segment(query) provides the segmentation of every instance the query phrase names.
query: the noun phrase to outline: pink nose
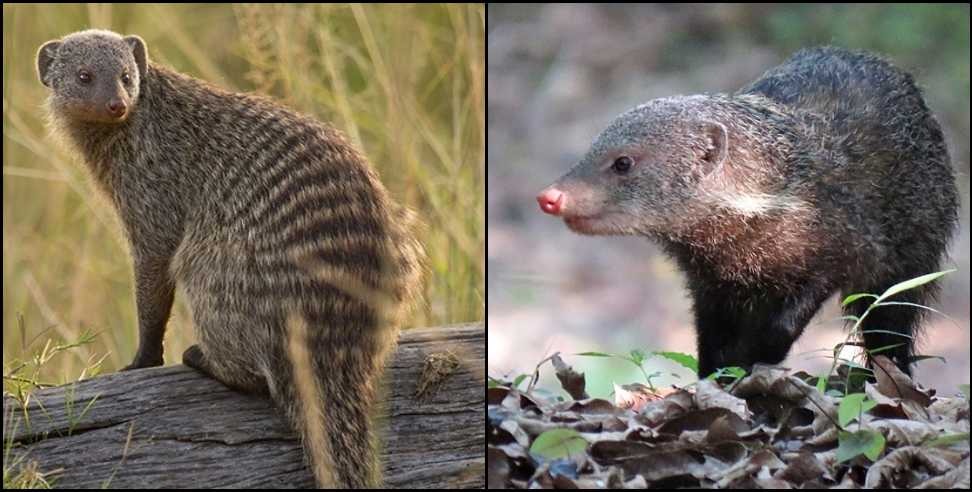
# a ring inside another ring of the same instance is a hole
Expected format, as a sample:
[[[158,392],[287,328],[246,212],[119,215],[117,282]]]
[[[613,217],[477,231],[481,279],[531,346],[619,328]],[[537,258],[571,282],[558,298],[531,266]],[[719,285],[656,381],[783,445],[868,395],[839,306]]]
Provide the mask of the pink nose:
[[[540,193],[537,197],[537,201],[543,212],[553,215],[560,215],[566,202],[566,195],[555,188],[547,188]]]
[[[120,117],[124,115],[127,108],[125,103],[123,101],[115,99],[108,102],[107,104],[107,108],[110,114],[116,118]]]

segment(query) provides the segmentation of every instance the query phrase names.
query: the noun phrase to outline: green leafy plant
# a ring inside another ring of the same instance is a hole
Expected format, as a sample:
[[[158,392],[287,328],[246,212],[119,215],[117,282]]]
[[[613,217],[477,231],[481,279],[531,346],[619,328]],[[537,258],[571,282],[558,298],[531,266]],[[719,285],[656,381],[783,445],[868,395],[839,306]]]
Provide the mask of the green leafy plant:
[[[710,375],[705,379],[714,380],[724,378],[730,378],[734,381],[740,379],[748,373],[744,368],[736,366],[729,366],[720,368]]]
[[[586,450],[588,442],[576,431],[571,429],[562,429],[553,429],[545,431],[536,438],[530,447],[530,454],[537,458],[548,460],[552,460],[570,457],[577,454],[583,454]]]
[[[817,389],[824,393],[829,374],[833,374],[840,359],[839,354],[840,350],[849,343],[851,337],[857,337],[861,335],[863,322],[873,310],[885,306],[908,306],[920,309],[925,309],[943,315],[941,312],[930,307],[908,302],[888,301],[891,297],[902,292],[922,286],[956,270],[952,269],[924,275],[898,283],[888,288],[880,295],[869,293],[857,293],[846,296],[842,303],[843,308],[866,297],[875,299],[860,316],[848,315],[840,318],[854,323],[848,335],[848,341],[835,346],[833,354],[833,360],[830,370],[824,375],[818,378]],[[873,355],[900,345],[894,344],[888,346],[871,349],[869,353]],[[907,336],[900,333],[883,330],[869,330],[873,332],[889,333],[904,337]],[[850,361],[845,361],[857,369],[867,371],[865,367]],[[851,387],[848,379],[844,387]]]
[[[650,383],[651,376],[649,376],[641,364],[644,359],[643,354],[640,350],[634,349],[627,355],[593,351],[583,352],[575,354],[574,355],[589,357],[595,357],[616,358],[630,362],[641,370],[646,379]]]
[[[880,432],[869,430],[859,430],[855,432],[839,431],[838,436],[839,443],[837,450],[837,460],[840,462],[848,461],[862,454],[872,461],[876,461],[885,448],[886,440]]]
[[[868,399],[864,393],[853,393],[845,396],[841,401],[838,410],[838,423],[843,427],[855,420],[859,421],[862,414],[878,404],[872,400]]]

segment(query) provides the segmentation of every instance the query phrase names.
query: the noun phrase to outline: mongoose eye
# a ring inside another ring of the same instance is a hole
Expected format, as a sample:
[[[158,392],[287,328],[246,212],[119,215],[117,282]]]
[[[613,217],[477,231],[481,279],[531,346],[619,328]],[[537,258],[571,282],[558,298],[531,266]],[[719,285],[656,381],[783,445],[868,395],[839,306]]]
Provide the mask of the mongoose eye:
[[[617,174],[625,174],[629,171],[633,164],[633,160],[627,156],[621,156],[616,159],[610,168]]]
[[[121,81],[126,85],[130,84],[131,81],[129,76],[128,73],[123,73],[121,77]]]
[[[78,72],[78,78],[81,82],[86,84],[87,83],[91,82],[92,78],[91,74],[86,71],[82,71]]]

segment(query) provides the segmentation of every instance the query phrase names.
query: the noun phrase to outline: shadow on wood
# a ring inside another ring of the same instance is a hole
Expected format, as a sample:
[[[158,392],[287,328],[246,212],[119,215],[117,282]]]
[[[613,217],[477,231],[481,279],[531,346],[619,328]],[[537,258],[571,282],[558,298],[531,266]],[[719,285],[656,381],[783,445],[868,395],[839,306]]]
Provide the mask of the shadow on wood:
[[[15,399],[3,396],[3,430],[5,444],[14,443],[4,461],[4,468],[21,466],[34,460],[42,473],[60,469],[54,476],[54,487],[169,488],[253,487],[264,488],[314,487],[313,478],[305,463],[299,441],[267,398],[237,393],[186,366],[176,365],[107,375],[69,385],[34,391],[25,410]],[[385,373],[386,397],[380,429],[385,486],[393,487],[485,487],[484,410],[485,332],[481,324],[404,331],[397,350]],[[427,380],[426,360],[439,360],[450,351],[460,363],[439,385],[421,384]]]

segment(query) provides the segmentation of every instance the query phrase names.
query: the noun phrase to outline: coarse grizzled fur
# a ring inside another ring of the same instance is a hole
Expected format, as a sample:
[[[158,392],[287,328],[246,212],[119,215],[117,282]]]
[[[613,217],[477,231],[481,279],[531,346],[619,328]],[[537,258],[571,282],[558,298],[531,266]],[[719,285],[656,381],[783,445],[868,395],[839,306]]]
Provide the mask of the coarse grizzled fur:
[[[659,241],[687,275],[696,321],[701,376],[723,366],[781,362],[823,301],[836,291],[880,293],[893,284],[938,270],[957,222],[958,196],[943,133],[910,75],[874,54],[831,47],[804,49],[735,94],[674,97],[654,100],[620,115],[597,138],[581,162],[538,197],[545,211],[562,216],[569,227],[584,234],[643,234]],[[884,351],[907,373],[922,309],[894,305],[871,311],[864,324],[866,347],[871,350],[894,346]],[[896,295],[895,301],[926,303],[934,296],[935,286],[927,285]],[[871,302],[866,298],[849,305],[846,314],[861,315]]]
[[[319,486],[377,486],[380,476],[369,423],[381,370],[396,341],[398,326],[419,289],[423,251],[410,232],[411,214],[393,203],[367,161],[334,128],[259,96],[227,92],[149,61],[145,44],[138,36],[123,37],[110,31],[88,30],[42,45],[37,60],[40,79],[49,89],[50,126],[80,153],[99,187],[110,197],[125,227],[133,255],[140,338],[138,351],[129,369],[163,364],[163,336],[177,283],[183,287],[197,328],[198,344],[185,351],[183,362],[232,387],[249,392],[268,393],[301,435]]]

